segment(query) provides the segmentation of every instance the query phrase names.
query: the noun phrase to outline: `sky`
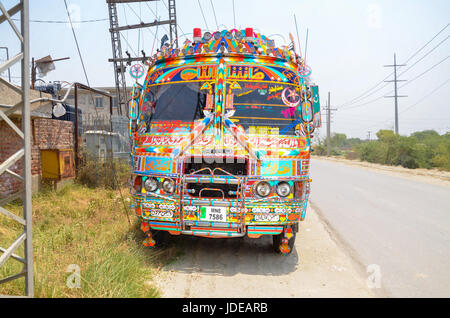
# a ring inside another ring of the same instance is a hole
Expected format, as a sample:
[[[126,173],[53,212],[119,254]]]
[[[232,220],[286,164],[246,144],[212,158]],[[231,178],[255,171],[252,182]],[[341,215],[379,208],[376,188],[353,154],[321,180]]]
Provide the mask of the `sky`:
[[[190,37],[194,27],[200,27],[204,31],[209,30],[253,27],[256,31],[272,37],[278,45],[283,45],[291,32],[297,40],[294,14],[297,21],[301,48],[306,57],[306,62],[312,69],[311,79],[319,85],[322,108],[326,106],[329,91],[331,107],[338,110],[332,112],[331,132],[345,133],[348,137],[373,138],[379,129],[393,129],[394,117],[394,99],[382,96],[393,95],[394,83],[382,80],[393,80],[393,68],[383,66],[393,64],[395,52],[398,64],[408,64],[398,68],[399,79],[408,81],[399,83],[399,95],[408,95],[399,99],[399,131],[401,135],[408,135],[415,131],[434,129],[442,134],[450,130],[450,40],[450,1],[446,0],[308,0],[234,0],[235,12],[233,16],[233,0],[176,0],[176,9],[179,35],[185,33]],[[107,61],[112,55],[107,3],[103,0],[66,0],[73,21],[100,20],[96,22],[75,23],[75,31],[91,87],[114,86],[113,64]],[[69,23],[46,23],[30,22],[31,56],[37,59],[49,54],[54,58],[70,57],[71,59],[54,63],[57,68],[41,79],[47,82],[55,80],[87,83]],[[167,0],[146,3],[118,4],[119,25],[134,24],[141,21],[152,22],[158,17],[163,20],[168,18]],[[122,51],[128,50],[134,56],[143,49],[148,55],[168,30],[168,26],[150,29],[122,31]],[[64,0],[30,0],[30,20],[68,22]],[[7,46],[11,57],[19,52],[19,43],[6,22],[0,25],[0,46]],[[19,83],[19,68],[11,68],[12,82]],[[2,0],[3,5],[9,10],[17,0]],[[318,132],[321,137],[326,136],[326,123]],[[6,59],[6,51],[0,48],[0,61]],[[327,119],[322,110],[322,121]],[[7,78],[7,72],[3,72],[2,77]],[[154,45],[155,34],[158,39]],[[129,84],[132,79],[127,75]],[[423,48],[434,37],[433,41]],[[308,40],[306,48],[306,33]]]

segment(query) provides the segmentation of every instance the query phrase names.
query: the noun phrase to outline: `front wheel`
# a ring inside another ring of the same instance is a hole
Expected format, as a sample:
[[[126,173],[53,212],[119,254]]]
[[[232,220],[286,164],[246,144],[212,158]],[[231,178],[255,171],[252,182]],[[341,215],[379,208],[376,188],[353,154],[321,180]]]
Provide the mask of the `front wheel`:
[[[283,246],[282,244],[283,244],[284,233],[279,234],[277,235],[273,235],[273,248],[275,252],[284,255],[289,255],[292,251],[293,250],[296,237],[296,233],[297,232],[293,231],[293,235],[288,241],[287,246]]]

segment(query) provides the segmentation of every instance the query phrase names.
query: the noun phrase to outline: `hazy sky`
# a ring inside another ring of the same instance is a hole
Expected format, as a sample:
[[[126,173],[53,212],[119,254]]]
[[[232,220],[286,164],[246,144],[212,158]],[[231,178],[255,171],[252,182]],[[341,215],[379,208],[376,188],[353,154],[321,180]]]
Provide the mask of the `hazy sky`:
[[[243,28],[250,26],[267,35],[280,34],[273,36],[277,44],[283,44],[282,36],[288,40],[290,31],[296,39],[294,13],[298,23],[302,50],[305,51],[306,29],[310,29],[306,58],[313,71],[312,78],[319,86],[322,107],[326,105],[327,93],[331,91],[331,106],[339,109],[333,114],[332,131],[345,133],[352,137],[366,138],[369,130],[373,136],[381,128],[393,128],[394,112],[394,100],[382,95],[392,95],[393,83],[383,84],[370,91],[371,95],[347,104],[386,78],[393,70],[382,65],[393,64],[393,54],[397,53],[397,63],[402,64],[406,61],[450,22],[450,0],[382,0],[378,1],[336,0],[235,0],[236,26]],[[399,99],[399,133],[406,135],[418,130],[435,129],[441,133],[450,130],[450,47],[450,25],[404,66],[399,68],[400,78],[413,82],[400,82],[399,94],[409,96]],[[62,80],[86,82],[70,27],[63,23],[30,23],[31,55],[37,59],[49,54],[54,58],[69,56],[71,60],[56,62],[56,70],[45,76],[44,81]],[[77,24],[76,32],[91,86],[114,86],[113,65],[106,60],[112,56],[108,21]],[[206,18],[206,24],[202,17],[198,0],[177,0],[177,19],[182,32],[191,33],[194,26],[216,30],[216,24],[210,0],[199,0]],[[149,8],[164,20],[168,17],[167,9],[161,1],[144,4],[118,4],[119,25],[133,24],[139,21],[138,16],[145,22],[151,22],[156,18]],[[63,0],[30,0],[30,16],[32,20],[68,21]],[[108,19],[108,10],[105,0],[67,0],[74,20]],[[148,55],[152,50],[155,28],[151,30],[132,30],[123,32],[122,48],[137,53],[143,49]],[[233,0],[212,0],[220,30],[226,27],[233,28]],[[10,56],[17,54],[19,45],[6,22],[0,25],[0,46],[9,46]],[[3,5],[9,9],[17,1],[3,0]],[[17,68],[12,68],[13,81],[17,82],[19,74]],[[167,32],[167,26],[158,29],[158,39]],[[440,43],[438,47],[416,64],[411,66]],[[0,49],[0,60],[6,59],[5,51]],[[440,62],[442,62],[420,77],[415,78]],[[325,125],[319,134],[325,135]]]

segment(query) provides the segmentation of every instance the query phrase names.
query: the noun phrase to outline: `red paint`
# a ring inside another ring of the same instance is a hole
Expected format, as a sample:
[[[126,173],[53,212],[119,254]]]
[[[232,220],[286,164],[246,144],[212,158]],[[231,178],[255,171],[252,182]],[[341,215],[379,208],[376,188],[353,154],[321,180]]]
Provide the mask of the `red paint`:
[[[194,36],[193,34],[193,36],[194,38],[199,37],[201,38],[202,37],[201,28],[194,28],[193,31]]]

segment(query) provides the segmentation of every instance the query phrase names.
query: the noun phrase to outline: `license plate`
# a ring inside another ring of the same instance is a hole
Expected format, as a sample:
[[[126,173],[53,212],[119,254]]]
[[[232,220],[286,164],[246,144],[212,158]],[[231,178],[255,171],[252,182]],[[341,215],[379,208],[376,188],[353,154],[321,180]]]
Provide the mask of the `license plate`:
[[[201,207],[200,215],[200,219],[201,221],[222,222],[226,222],[227,220],[227,208],[225,207]]]

